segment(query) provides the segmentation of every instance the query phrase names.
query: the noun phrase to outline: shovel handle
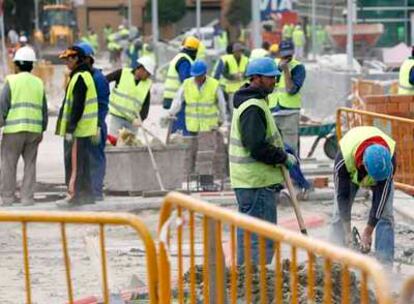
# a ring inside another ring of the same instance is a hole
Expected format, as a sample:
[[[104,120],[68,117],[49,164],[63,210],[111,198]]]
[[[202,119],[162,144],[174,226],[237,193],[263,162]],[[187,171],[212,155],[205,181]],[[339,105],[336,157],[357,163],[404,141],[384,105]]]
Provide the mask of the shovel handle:
[[[293,185],[293,184],[288,171],[284,166],[281,166],[284,179],[286,183],[287,188],[291,198],[291,202],[298,222],[300,230],[302,234],[307,235],[307,231],[302,215],[297,198]]]

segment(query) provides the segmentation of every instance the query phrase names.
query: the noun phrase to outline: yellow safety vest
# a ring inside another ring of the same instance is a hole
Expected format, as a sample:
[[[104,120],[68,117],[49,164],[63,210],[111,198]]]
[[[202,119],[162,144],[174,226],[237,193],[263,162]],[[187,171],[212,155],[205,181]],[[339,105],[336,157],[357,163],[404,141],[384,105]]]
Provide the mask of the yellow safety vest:
[[[292,38],[293,42],[295,47],[303,47],[304,45],[304,40],[305,36],[303,30],[301,29],[296,29],[293,31]]]
[[[238,108],[234,109],[231,128],[229,152],[230,174],[231,184],[233,188],[261,188],[282,183],[283,177],[280,166],[270,165],[258,161],[251,157],[251,152],[243,146],[241,138],[240,127],[240,118],[243,112],[250,106],[256,106],[262,109],[265,114],[266,120],[266,138],[269,143],[281,148],[284,147],[282,138],[277,128],[268,106],[264,99],[250,99],[239,106]]]
[[[367,175],[362,181],[358,181],[358,171],[355,162],[355,155],[357,151],[359,146],[366,140],[372,137],[379,136],[385,140],[389,148],[392,155],[394,154],[396,144],[394,140],[385,133],[379,129],[375,127],[369,126],[362,126],[360,127],[356,127],[348,131],[340,141],[339,144],[346,168],[350,175],[353,183],[361,186],[368,187],[376,184],[375,183],[374,179]]]
[[[138,85],[135,84],[135,78],[131,68],[123,68],[122,71],[120,80],[117,86],[111,91],[109,108],[110,114],[123,118],[128,121],[131,122],[138,117],[147,96],[150,91],[153,82],[149,79],[139,81]]]
[[[191,132],[204,132],[209,131],[218,126],[218,120],[217,91],[219,85],[218,81],[211,77],[207,76],[206,80],[201,88],[199,88],[195,81],[194,77],[185,80],[183,84],[184,92],[184,98],[186,106],[185,109],[185,120],[187,129]]]
[[[7,76],[6,80],[9,85],[11,94],[11,104],[7,115],[3,132],[6,134],[23,132],[40,133],[43,131],[43,111],[44,87],[41,79],[27,72],[23,72],[16,74]]]
[[[71,78],[68,85],[65,97],[63,112],[57,123],[56,134],[61,136],[65,136],[72,111],[73,103],[73,89],[79,77],[82,77],[87,88],[84,110],[81,118],[73,134],[74,137],[88,137],[97,135],[98,119],[98,109],[97,92],[93,78],[90,72],[85,71],[75,73]]]
[[[410,72],[412,67],[414,67],[414,59],[409,58],[404,61],[400,69],[399,74],[399,85],[398,94],[401,95],[414,95],[414,87],[409,81]]]
[[[225,82],[225,92],[228,93],[234,93],[238,90],[245,84],[247,80],[244,78],[244,74],[245,74],[248,62],[248,58],[245,56],[243,54],[238,64],[234,56],[235,55],[230,54],[221,58],[224,60],[224,63],[227,63],[229,70],[229,74],[234,75],[239,74],[239,73],[243,75],[243,79],[241,80],[233,80],[225,79],[224,84]]]
[[[181,84],[180,82],[179,75],[176,69],[176,66],[179,60],[183,58],[187,59],[192,65],[193,61],[190,56],[184,53],[178,53],[172,60],[169,65],[169,66],[164,87],[164,99],[174,99],[175,96]]]
[[[284,72],[282,72],[279,82],[276,87],[277,93],[277,103],[281,106],[286,108],[295,109],[300,109],[301,107],[301,94],[302,93],[298,92],[295,94],[289,94],[286,90],[286,85]],[[289,62],[288,67],[289,65],[289,70],[292,71],[297,65],[301,64],[300,62],[295,59],[294,59]],[[271,97],[272,103],[270,106],[274,107],[274,96]],[[271,95],[274,94],[273,92]]]

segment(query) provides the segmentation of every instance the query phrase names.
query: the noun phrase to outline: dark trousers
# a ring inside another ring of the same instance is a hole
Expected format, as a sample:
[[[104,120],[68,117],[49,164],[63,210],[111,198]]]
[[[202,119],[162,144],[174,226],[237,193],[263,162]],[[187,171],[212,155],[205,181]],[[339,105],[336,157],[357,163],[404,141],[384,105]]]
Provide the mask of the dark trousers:
[[[72,142],[64,141],[65,174],[65,180],[68,187],[68,195],[71,202],[82,204],[94,202],[94,195],[91,181],[89,148],[91,144],[90,138],[75,138]]]
[[[101,138],[99,144],[95,145],[91,143],[89,150],[90,154],[90,172],[93,191],[95,199],[99,200],[103,200],[103,186],[106,169],[106,163],[105,148],[107,132],[106,124],[101,127]]]

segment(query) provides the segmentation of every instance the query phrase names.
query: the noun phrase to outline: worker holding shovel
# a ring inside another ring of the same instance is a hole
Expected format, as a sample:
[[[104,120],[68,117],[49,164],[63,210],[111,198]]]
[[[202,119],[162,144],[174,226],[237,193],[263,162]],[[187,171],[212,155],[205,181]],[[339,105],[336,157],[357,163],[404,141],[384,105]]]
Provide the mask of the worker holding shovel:
[[[336,155],[334,170],[335,196],[332,229],[332,240],[347,246],[351,246],[351,214],[352,204],[359,187],[369,187],[372,191],[372,203],[368,220],[362,235],[360,250],[364,253],[368,253],[371,247],[373,230],[376,229],[375,242],[376,256],[381,262],[392,265],[394,254],[394,229],[393,206],[393,177],[395,169],[395,141],[377,127],[363,126],[354,128],[347,132],[339,143],[340,149]]]
[[[276,82],[276,77],[281,74],[274,60],[270,58],[260,58],[250,61],[247,68],[246,75],[251,81],[237,91],[234,98],[234,109],[231,127],[229,151],[230,174],[231,184],[235,192],[240,212],[252,216],[274,223],[277,222],[276,204],[284,181],[283,165],[290,169],[297,161],[295,156],[285,152],[282,138],[276,126],[267,101],[267,96],[272,93]],[[243,230],[238,229],[237,236],[238,264],[244,264]],[[259,253],[257,236],[252,234],[251,243],[251,254],[254,264],[258,262]],[[266,262],[270,263],[274,253],[273,242],[266,240]]]

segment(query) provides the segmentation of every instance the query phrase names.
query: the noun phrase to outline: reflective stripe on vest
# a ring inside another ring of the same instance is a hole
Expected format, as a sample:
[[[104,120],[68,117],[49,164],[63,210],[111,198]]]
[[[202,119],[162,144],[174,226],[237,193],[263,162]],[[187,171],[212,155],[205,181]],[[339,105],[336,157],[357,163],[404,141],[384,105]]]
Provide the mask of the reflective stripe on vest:
[[[169,65],[169,66],[165,83],[164,88],[164,92],[163,97],[169,99],[174,99],[176,93],[181,85],[178,72],[177,73],[176,66],[177,64],[180,59],[184,58],[190,62],[190,64],[194,63],[190,56],[184,53],[178,53],[172,60]]]
[[[414,95],[414,86],[410,84],[409,80],[411,68],[413,68],[414,66],[414,59],[406,59],[403,63],[400,69],[399,76],[399,85],[398,94],[403,95]]]
[[[358,171],[356,167],[355,160],[355,154],[358,148],[362,142],[370,138],[375,136],[379,136],[385,140],[387,144],[390,149],[391,154],[393,155],[395,150],[395,141],[385,133],[379,129],[375,127],[367,126],[353,128],[347,132],[341,140],[339,144],[343,158],[345,162],[346,168],[350,175],[353,183],[362,186],[371,186],[375,184],[375,181],[369,176],[361,181],[358,181]]]
[[[11,96],[11,105],[6,118],[4,130],[4,134],[11,133],[25,132],[40,133],[43,131],[43,110],[44,88],[42,81],[37,77],[27,72],[23,72],[16,74],[7,76],[6,80],[9,84]]]
[[[59,119],[57,125],[56,133],[61,136],[65,136],[72,112],[73,102],[73,93],[74,87],[79,77],[83,79],[87,88],[84,111],[80,120],[77,124],[76,128],[73,134],[74,137],[86,137],[95,136],[97,132],[98,118],[98,105],[96,88],[91,73],[86,71],[75,73],[71,78],[68,85],[65,98],[63,111],[62,115]]]
[[[207,76],[206,80],[200,90],[195,82],[195,78],[190,78],[185,80],[183,85],[184,89],[184,97],[186,105],[185,110],[185,120],[187,129],[191,132],[202,132],[211,131],[213,128],[218,126],[218,109],[216,99],[217,90],[219,86],[219,82],[213,78]]]
[[[225,79],[225,92],[228,93],[234,93],[238,90],[239,90],[241,86],[246,83],[246,79],[244,79],[244,74],[245,74],[248,62],[248,58],[245,56],[243,54],[238,64],[234,56],[235,55],[228,55],[224,57],[223,56],[224,63],[227,63],[229,71],[228,71],[230,75],[234,75],[241,74],[243,78],[242,80],[233,80]]]
[[[241,104],[238,108],[234,109],[232,121],[229,145],[229,151],[230,173],[231,184],[233,188],[259,188],[282,183],[283,177],[279,166],[269,165],[258,161],[251,157],[251,153],[242,145],[240,130],[240,117],[245,110],[251,106],[256,106],[262,109],[265,115],[266,121],[266,137],[267,141],[275,146],[283,148],[283,143],[282,138],[275,124],[274,120],[265,99],[251,99]]]
[[[299,92],[295,94],[292,95],[287,93],[286,89],[285,74],[286,73],[282,72],[281,75],[279,82],[276,87],[278,104],[279,103],[282,107],[288,108],[292,108],[296,109],[301,108],[301,93]],[[291,59],[293,60],[289,62],[289,70],[292,71],[296,66],[301,64],[300,62],[294,59]]]
[[[109,110],[111,114],[125,119],[130,122],[137,118],[142,108],[144,102],[151,88],[152,82],[150,79],[144,80],[139,81],[138,85],[135,84],[135,77],[133,73],[131,68],[123,68],[122,71],[120,80],[116,88],[113,89],[111,93],[110,98]]]

